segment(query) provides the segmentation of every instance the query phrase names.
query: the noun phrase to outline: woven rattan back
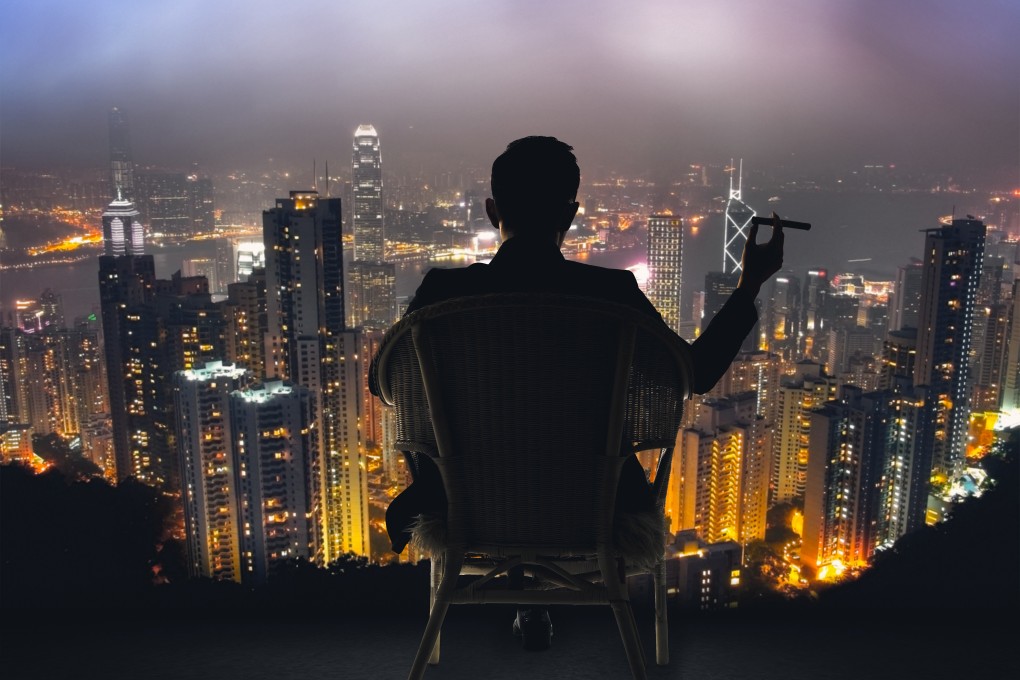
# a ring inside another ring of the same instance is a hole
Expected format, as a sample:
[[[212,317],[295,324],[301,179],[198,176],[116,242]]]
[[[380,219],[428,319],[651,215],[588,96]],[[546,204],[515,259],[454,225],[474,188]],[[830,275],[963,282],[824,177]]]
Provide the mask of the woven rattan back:
[[[636,447],[673,446],[689,384],[685,348],[661,323],[623,306],[585,298],[546,294],[499,294],[457,299],[431,306],[410,315],[388,333],[379,356],[379,383],[383,401],[395,407],[398,448],[435,456],[448,491],[451,538],[467,547],[520,546],[566,552],[587,550],[606,540],[621,455]]]

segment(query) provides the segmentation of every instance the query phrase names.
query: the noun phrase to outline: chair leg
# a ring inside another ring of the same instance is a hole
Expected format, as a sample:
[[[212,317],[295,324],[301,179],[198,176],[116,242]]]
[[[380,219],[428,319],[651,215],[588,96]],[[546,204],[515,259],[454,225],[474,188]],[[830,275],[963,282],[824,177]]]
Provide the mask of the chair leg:
[[[654,573],[655,632],[656,638],[656,664],[661,665],[667,665],[669,661],[668,632],[668,611],[665,572],[665,560],[660,560],[656,565]]]
[[[629,602],[623,601],[611,602],[611,603],[634,680],[646,680],[645,664],[638,635]]]
[[[451,595],[457,584],[463,559],[462,555],[449,556],[441,561],[439,567],[443,573],[436,593],[428,621],[409,675],[409,680],[422,680],[427,664],[434,654],[438,654],[438,640],[440,631],[450,604]]]
[[[430,613],[434,609],[442,572],[442,558],[439,556],[432,558],[430,568]],[[428,663],[434,666],[439,664],[440,658],[440,642],[441,632],[436,634],[436,641],[432,650]]]
[[[626,578],[623,570],[616,565],[616,561],[600,555],[599,562],[603,580],[618,627],[634,680],[646,680],[645,661],[635,621],[626,588]]]

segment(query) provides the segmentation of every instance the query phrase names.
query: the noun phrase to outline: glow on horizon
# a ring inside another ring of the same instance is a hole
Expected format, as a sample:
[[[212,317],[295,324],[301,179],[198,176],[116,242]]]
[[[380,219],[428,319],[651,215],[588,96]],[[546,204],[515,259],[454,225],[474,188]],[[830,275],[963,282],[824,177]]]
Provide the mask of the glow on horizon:
[[[647,263],[640,262],[625,268],[629,271],[632,272],[637,280],[638,285],[641,290],[644,291],[646,285],[649,277],[649,271]]]

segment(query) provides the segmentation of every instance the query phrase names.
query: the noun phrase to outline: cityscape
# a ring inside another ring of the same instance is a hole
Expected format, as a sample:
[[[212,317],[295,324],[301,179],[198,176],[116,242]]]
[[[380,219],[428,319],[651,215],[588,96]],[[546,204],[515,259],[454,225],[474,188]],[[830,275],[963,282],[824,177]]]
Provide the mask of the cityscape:
[[[942,633],[972,647],[966,666],[981,678],[1012,674],[1016,661],[988,652],[982,676],[975,649],[997,650],[1005,635],[983,618],[972,628],[953,608],[1015,606],[1020,595],[1017,460],[1020,449],[1020,171],[1019,6],[991,0],[976,3],[784,0],[779,10],[745,0],[698,3],[517,3],[491,8],[444,0],[441,10],[395,0],[379,13],[309,0],[288,8],[260,2],[245,15],[224,3],[183,3],[175,10],[108,0],[87,7],[61,1],[5,8],[1,22],[0,145],[0,601],[43,622],[11,633],[25,678],[55,640],[69,647],[39,667],[77,678],[76,653],[129,677],[160,648],[174,676],[191,673],[184,648],[201,646],[201,677],[212,677],[231,638],[253,651],[246,676],[331,673],[355,658],[346,677],[403,675],[428,613],[429,557],[414,544],[394,553],[384,520],[390,504],[413,480],[397,440],[395,413],[370,391],[370,368],[388,330],[403,317],[428,270],[490,262],[503,243],[486,212],[492,162],[513,138],[551,134],[573,146],[581,171],[578,211],[560,249],[566,259],[630,272],[667,326],[688,344],[696,341],[736,289],[753,217],[810,222],[810,230],[786,229],[784,265],[754,300],[759,320],[714,388],[685,402],[665,495],[666,599],[684,636],[699,640],[681,663],[685,674],[730,653],[690,628],[694,615],[722,640],[738,630],[711,628],[715,616],[767,614],[752,636],[765,655],[795,639],[806,659],[801,677],[899,677],[920,667],[939,678]],[[342,627],[339,661],[307,655],[278,666],[263,649],[299,657],[318,620]],[[837,614],[827,625],[802,613],[829,605],[837,609],[933,610],[930,621]],[[153,614],[154,624],[104,629],[90,626],[97,611]],[[465,650],[454,641],[488,625],[477,617],[450,622],[450,663]],[[556,610],[557,644],[591,621]],[[654,599],[650,575],[627,580],[637,607]],[[868,652],[831,676],[830,660],[855,645]],[[795,677],[791,674],[748,666],[717,677]],[[602,673],[590,643],[577,676]],[[467,656],[478,665],[499,654],[484,646]],[[902,634],[877,662],[866,661],[886,639]],[[225,636],[220,615],[250,628]],[[409,647],[389,659],[389,631]],[[659,460],[654,450],[638,456],[649,474]],[[106,657],[106,640],[118,640],[118,660]],[[78,607],[79,619],[46,612]]]
[[[109,160],[106,175],[83,183],[55,173],[9,172],[4,185],[3,324],[0,333],[0,415],[3,460],[42,472],[54,466],[116,484],[130,477],[162,494],[174,509],[168,534],[182,545],[189,577],[262,585],[283,565],[301,559],[323,567],[351,555],[379,564],[420,561],[424,556],[389,549],[383,517],[389,501],[411,481],[402,454],[394,447],[393,413],[368,392],[368,366],[386,330],[398,320],[427,268],[488,261],[500,240],[484,214],[487,173],[388,181],[380,132],[369,122],[352,129],[349,166],[314,169],[301,181],[289,173],[211,177],[194,168],[177,172],[147,169],[133,159],[129,113],[115,106],[108,111]],[[562,250],[572,259],[630,269],[669,327],[692,343],[735,289],[753,215],[799,208],[815,195],[939,197],[961,213],[935,214],[901,236],[915,254],[805,261],[794,255],[758,298],[759,322],[714,390],[689,402],[677,441],[666,504],[675,599],[701,597],[682,581],[686,561],[709,564],[716,584],[710,606],[728,606],[738,599],[740,572],[769,573],[774,591],[793,594],[857,575],[902,536],[942,521],[955,504],[992,484],[981,459],[1004,444],[1020,422],[1020,195],[1015,191],[961,186],[872,164],[832,180],[781,182],[735,161],[689,165],[668,185],[619,176],[588,182]],[[826,238],[824,216],[810,233],[789,233],[788,240]]]

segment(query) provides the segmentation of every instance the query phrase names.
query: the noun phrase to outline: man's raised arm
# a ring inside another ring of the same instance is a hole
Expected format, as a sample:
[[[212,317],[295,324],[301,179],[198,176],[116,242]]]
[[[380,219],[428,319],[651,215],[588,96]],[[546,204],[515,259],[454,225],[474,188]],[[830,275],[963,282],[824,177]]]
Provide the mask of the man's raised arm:
[[[732,362],[747,335],[753,328],[758,319],[755,301],[763,284],[782,268],[784,238],[780,218],[773,212],[773,232],[769,241],[760,245],[756,241],[759,225],[752,224],[742,255],[742,270],[736,289],[705,330],[692,345],[695,372],[693,389],[695,393],[704,394],[713,388]]]

